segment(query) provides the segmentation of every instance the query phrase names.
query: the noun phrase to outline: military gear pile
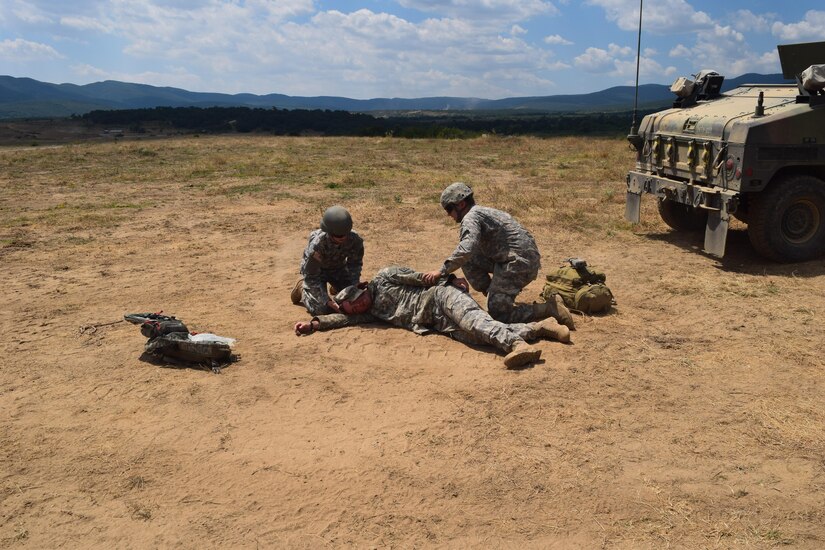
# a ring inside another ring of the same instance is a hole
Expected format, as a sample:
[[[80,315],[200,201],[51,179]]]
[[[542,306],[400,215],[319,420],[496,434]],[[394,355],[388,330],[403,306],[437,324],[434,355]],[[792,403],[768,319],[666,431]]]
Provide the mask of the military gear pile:
[[[605,283],[606,277],[605,273],[588,266],[584,260],[576,258],[567,260],[566,264],[546,276],[546,283],[541,295],[546,300],[550,300],[554,294],[558,294],[567,307],[588,314],[606,312],[616,303],[612,293]]]
[[[141,334],[148,338],[144,350],[148,354],[163,360],[175,363],[182,362],[208,366],[214,372],[220,372],[221,366],[234,360],[232,350],[235,340],[231,338],[223,337],[208,333],[191,333],[183,322],[173,316],[167,316],[160,313],[136,313],[124,315],[124,319],[133,324],[140,325]]]

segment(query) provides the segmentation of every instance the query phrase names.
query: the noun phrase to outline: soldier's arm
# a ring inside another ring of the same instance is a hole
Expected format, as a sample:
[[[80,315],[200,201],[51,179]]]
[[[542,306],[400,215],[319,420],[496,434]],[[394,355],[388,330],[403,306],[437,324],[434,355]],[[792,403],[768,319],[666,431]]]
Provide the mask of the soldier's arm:
[[[339,313],[333,313],[314,317],[310,322],[300,322],[295,324],[294,328],[296,335],[308,335],[318,331],[323,331],[350,326],[369,323],[378,321],[375,317],[368,313],[351,315],[347,315]]]
[[[313,233],[304,252],[301,269],[301,273],[306,281],[311,285],[315,284],[319,286],[323,286],[320,276],[323,258],[322,256],[320,242],[321,242],[320,235]]]
[[[445,285],[449,284],[456,278],[454,274],[444,275],[440,275],[432,281],[429,280],[426,273],[416,272],[410,268],[402,267],[396,267],[394,268],[388,268],[382,271],[379,275],[394,283],[412,286],[424,286]]]
[[[441,269],[442,274],[452,273],[462,267],[471,257],[478,247],[480,239],[481,227],[477,220],[474,216],[473,218],[466,218],[462,223],[460,233],[460,241],[453,253],[446,259]]]
[[[360,279],[363,265],[364,247],[363,241],[359,236],[354,241],[352,250],[347,258],[347,265],[346,267],[348,279],[353,282],[349,284],[356,284]]]
[[[378,276],[392,283],[411,286],[429,286],[423,279],[424,274],[415,271],[407,267],[392,267],[383,269],[379,272]]]

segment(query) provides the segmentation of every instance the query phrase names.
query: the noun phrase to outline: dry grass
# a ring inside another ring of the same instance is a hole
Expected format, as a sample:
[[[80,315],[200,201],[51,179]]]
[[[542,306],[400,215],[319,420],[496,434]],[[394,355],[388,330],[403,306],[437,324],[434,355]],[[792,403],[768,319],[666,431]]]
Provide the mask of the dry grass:
[[[296,200],[318,210],[335,201],[377,210],[391,219],[400,215],[412,230],[434,221],[449,224],[434,208],[423,208],[411,215],[411,208],[434,205],[444,184],[460,180],[472,185],[481,203],[495,204],[533,226],[562,223],[574,230],[610,233],[631,230],[621,219],[624,196],[624,174],[633,157],[622,139],[588,138],[531,139],[490,137],[471,140],[417,140],[338,138],[201,137],[159,141],[76,144],[61,147],[0,150],[0,183],[7,192],[0,213],[0,228],[33,230],[44,225],[57,226],[67,230],[113,227],[133,211],[188,198],[199,201],[212,196],[253,196],[262,201]],[[36,187],[44,190],[35,201],[11,202],[11,194]]]

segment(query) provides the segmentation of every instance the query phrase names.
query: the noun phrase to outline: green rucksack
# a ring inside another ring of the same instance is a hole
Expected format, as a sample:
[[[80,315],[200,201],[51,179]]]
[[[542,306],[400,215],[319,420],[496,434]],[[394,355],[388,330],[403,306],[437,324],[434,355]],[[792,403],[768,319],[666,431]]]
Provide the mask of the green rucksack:
[[[546,301],[554,294],[559,294],[567,307],[588,314],[606,312],[616,303],[612,293],[605,284],[606,280],[605,273],[588,266],[584,260],[576,258],[566,260],[567,265],[563,265],[553,272],[546,276],[546,282],[541,295]]]

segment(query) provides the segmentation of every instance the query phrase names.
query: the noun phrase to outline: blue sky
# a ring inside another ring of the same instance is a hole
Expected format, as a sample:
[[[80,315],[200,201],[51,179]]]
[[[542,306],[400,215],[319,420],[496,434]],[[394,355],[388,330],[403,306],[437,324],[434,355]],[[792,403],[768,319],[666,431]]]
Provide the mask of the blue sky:
[[[0,74],[32,78],[46,82],[83,84],[110,79],[208,92],[304,95],[334,95],[355,98],[453,96],[489,98],[585,93],[634,82],[639,0],[200,0],[0,0]],[[646,0],[643,15],[641,82],[665,84],[708,68],[732,78],[748,72],[780,73],[775,45],[825,40],[825,8],[821,2],[742,0],[713,1]]]

